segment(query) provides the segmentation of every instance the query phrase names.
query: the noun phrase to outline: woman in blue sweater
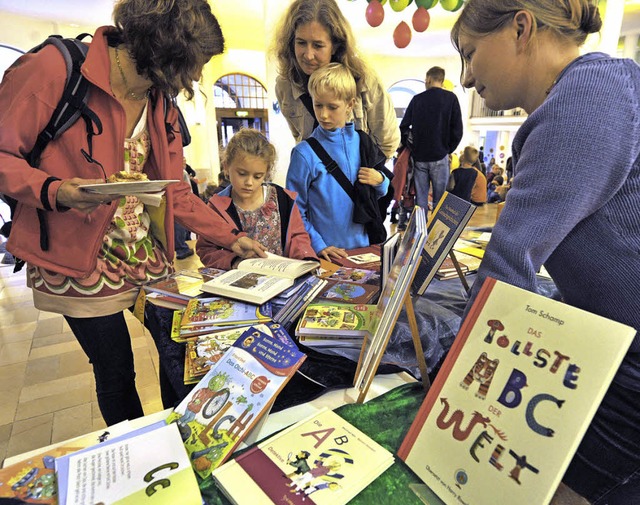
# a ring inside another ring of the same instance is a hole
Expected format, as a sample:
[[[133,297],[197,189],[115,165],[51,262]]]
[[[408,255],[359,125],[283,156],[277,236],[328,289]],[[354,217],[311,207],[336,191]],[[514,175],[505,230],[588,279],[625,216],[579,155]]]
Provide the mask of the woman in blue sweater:
[[[475,88],[493,111],[522,107],[530,114],[513,141],[513,167],[516,172],[507,203],[494,229],[472,294],[473,298],[487,275],[536,292],[536,273],[544,264],[566,303],[640,329],[640,67],[631,60],[613,58],[600,52],[580,55],[579,48],[589,34],[598,32],[602,25],[595,0],[468,0],[450,34],[463,62],[463,85]],[[595,504],[640,504],[640,336],[635,338],[562,482]],[[596,169],[584,160],[603,159]]]

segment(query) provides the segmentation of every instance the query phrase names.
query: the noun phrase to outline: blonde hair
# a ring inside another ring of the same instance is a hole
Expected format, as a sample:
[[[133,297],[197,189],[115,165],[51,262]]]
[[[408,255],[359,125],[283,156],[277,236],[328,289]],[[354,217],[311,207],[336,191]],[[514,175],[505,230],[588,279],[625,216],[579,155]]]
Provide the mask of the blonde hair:
[[[531,41],[535,38],[538,31],[552,30],[560,36],[573,41],[579,46],[583,44],[589,34],[599,32],[602,26],[602,22],[596,0],[467,0],[462,11],[451,30],[451,39],[454,46],[461,55],[462,67],[462,76],[465,71],[465,61],[461,53],[459,40],[461,35],[465,34],[475,37],[480,37],[499,31],[512,21],[516,13],[523,10],[528,11],[533,17]]]
[[[303,88],[307,80],[306,74],[299,68],[295,55],[295,31],[302,26],[315,21],[322,25],[327,31],[331,40],[333,52],[332,61],[344,64],[350,71],[359,84],[369,72],[367,65],[356,54],[355,38],[349,23],[345,18],[335,0],[295,0],[289,7],[279,22],[275,31],[276,37],[274,43],[273,51],[277,59],[279,75]]]
[[[258,130],[247,128],[243,128],[232,136],[223,152],[221,158],[224,170],[237,159],[249,155],[257,157],[263,160],[267,166],[267,172],[264,179],[268,181],[272,179],[276,158],[276,152],[275,148],[263,134]]]
[[[308,86],[309,92],[313,98],[318,93],[329,91],[335,94],[338,99],[348,102],[356,98],[356,83],[353,76],[346,66],[340,63],[331,63],[314,71],[310,78]]]
[[[474,147],[470,146],[466,146],[464,150],[463,157],[464,162],[470,163],[471,164],[475,163],[478,159],[479,155],[479,150]]]

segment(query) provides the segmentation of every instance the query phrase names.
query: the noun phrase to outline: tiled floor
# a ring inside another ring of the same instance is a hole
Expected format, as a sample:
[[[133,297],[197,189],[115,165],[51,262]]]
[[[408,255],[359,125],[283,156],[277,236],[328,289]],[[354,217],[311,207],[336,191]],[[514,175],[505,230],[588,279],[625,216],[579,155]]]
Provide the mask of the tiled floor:
[[[13,267],[2,265],[0,269],[0,460],[18,454],[99,429],[105,426],[96,402],[95,388],[91,366],[62,316],[37,310],[33,306],[31,294],[25,283],[25,270],[13,274]],[[146,414],[162,410],[158,382],[158,360],[153,341],[140,322],[127,313],[128,326],[132,337],[136,366],[138,391]],[[470,222],[470,226],[481,226],[493,224],[496,213],[495,205],[488,205],[478,209]],[[196,256],[176,262],[176,268],[189,268],[200,265]]]

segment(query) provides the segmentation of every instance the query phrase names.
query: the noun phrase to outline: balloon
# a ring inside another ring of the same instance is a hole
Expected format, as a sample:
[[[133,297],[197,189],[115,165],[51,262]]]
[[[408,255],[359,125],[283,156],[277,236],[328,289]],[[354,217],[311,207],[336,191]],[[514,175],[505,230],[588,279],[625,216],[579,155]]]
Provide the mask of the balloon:
[[[415,31],[420,32],[424,32],[428,28],[430,20],[430,15],[428,11],[423,7],[419,7],[415,12],[412,18],[412,24]]]
[[[454,90],[454,86],[453,82],[448,79],[445,79],[442,86],[444,90],[452,91]]]
[[[448,10],[446,11],[454,12],[461,8],[464,4],[464,0],[440,0],[440,3],[443,9]]]
[[[438,2],[438,0],[416,0],[416,6],[419,7],[424,7],[425,9],[429,9],[435,6]]]
[[[389,3],[393,11],[399,12],[403,10],[410,4],[412,0],[389,0]]]
[[[383,22],[384,18],[384,10],[379,0],[371,0],[366,9],[365,16],[366,20],[369,25],[373,27],[377,27]]]
[[[380,1],[381,5],[383,5],[388,1],[386,0],[382,0]],[[369,3],[373,0],[367,0],[368,4]]]
[[[408,24],[404,21],[401,21],[395,29],[393,35],[394,44],[399,48],[403,48],[407,47],[411,40],[412,35],[411,30]]]

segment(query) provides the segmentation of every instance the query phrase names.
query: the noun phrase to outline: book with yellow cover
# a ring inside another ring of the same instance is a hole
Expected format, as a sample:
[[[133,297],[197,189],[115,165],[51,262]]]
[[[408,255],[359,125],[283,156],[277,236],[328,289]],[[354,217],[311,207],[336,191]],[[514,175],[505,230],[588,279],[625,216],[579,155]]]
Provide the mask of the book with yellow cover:
[[[447,504],[494,505],[500,501],[496,496],[508,496],[508,503],[540,505],[549,503],[636,332],[633,328],[489,278],[483,286],[398,452],[398,456]]]
[[[387,469],[394,461],[392,454],[331,410],[326,408],[261,443],[213,472],[214,479],[233,503],[242,505],[267,504],[299,504],[338,505],[345,504]]]
[[[296,336],[321,336],[325,335],[331,337],[362,337],[369,333],[373,327],[377,306],[369,304],[354,305],[354,304],[323,301],[310,303],[299,321],[296,330]]]

